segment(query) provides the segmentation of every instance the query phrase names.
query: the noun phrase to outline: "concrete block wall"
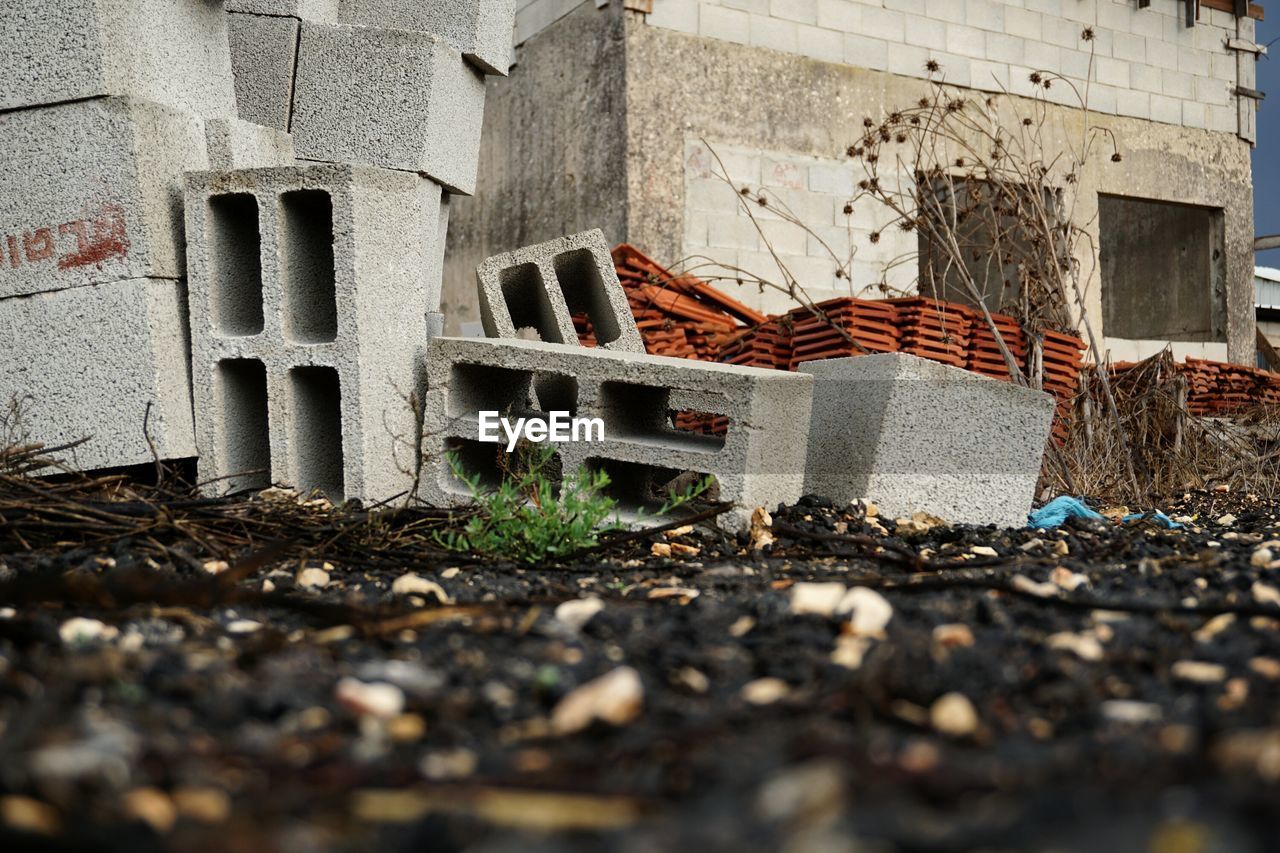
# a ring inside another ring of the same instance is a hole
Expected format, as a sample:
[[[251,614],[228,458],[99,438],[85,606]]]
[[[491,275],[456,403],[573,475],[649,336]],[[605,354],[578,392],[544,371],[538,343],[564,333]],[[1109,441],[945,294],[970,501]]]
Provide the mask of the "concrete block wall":
[[[915,291],[916,264],[899,262],[917,252],[916,236],[888,226],[886,208],[863,204],[850,215],[843,212],[861,173],[848,158],[822,158],[741,146],[690,137],[685,142],[685,194],[683,255],[693,270],[709,278],[733,275],[734,268],[779,284],[786,281],[779,260],[814,302],[845,295],[877,299],[887,294],[878,287],[883,283],[892,295]],[[767,313],[786,312],[796,305],[786,293],[723,280],[715,283],[739,300]],[[771,203],[764,208],[737,192],[743,188],[764,195]],[[783,211],[789,211],[807,225],[808,230],[786,220]],[[836,276],[841,269],[848,277]]]
[[[1233,92],[1249,71],[1238,67],[1243,60],[1226,46],[1228,38],[1254,39],[1254,20],[1203,7],[1197,27],[1185,27],[1183,0],[1152,0],[1150,7],[1140,10],[1134,0],[655,0],[646,23],[691,34],[912,77],[926,78],[926,61],[940,62],[947,83],[994,92],[1027,93],[1032,88],[1027,78],[1034,69],[1061,74],[1082,87],[1088,80],[1090,108],[1100,112],[1234,134],[1241,130],[1240,99]],[[1048,90],[1048,98],[1072,106],[1077,99],[1068,86]],[[1093,42],[1080,39],[1084,28],[1093,29]]]
[[[578,417],[598,417],[604,422],[604,441],[555,444],[566,477],[583,465],[609,472],[624,520],[642,509],[651,514],[664,497],[664,485],[689,473],[715,476],[720,499],[738,504],[724,519],[735,528],[747,525],[753,507],[795,501],[801,496],[813,383],[808,375],[536,342],[489,339],[436,338],[428,346],[426,365],[427,394],[423,430],[427,461],[423,474],[424,498],[441,507],[467,502],[466,487],[451,474],[444,453],[457,452],[464,467],[490,485],[496,482],[504,446],[479,441],[479,411],[496,411],[511,419],[535,413],[535,398],[543,413],[562,410]],[[728,416],[728,432],[720,437],[676,430],[670,425],[669,412],[691,410]]]
[[[405,491],[413,479],[417,427],[407,397],[415,391],[416,363],[427,336],[442,264],[442,190],[437,183],[410,173],[359,166],[314,165],[195,173],[187,176],[186,205],[190,279],[190,311],[196,430],[201,479],[222,478],[213,487],[220,491],[284,482],[306,491],[320,490],[333,499],[383,500]]]
[[[514,338],[523,330],[533,329],[542,341],[561,344],[576,344],[578,340],[571,316],[585,312],[591,321],[597,345],[605,349],[645,353],[645,347],[611,257],[610,248],[602,232],[598,229],[526,247],[487,259],[477,270],[481,321],[488,337]]]

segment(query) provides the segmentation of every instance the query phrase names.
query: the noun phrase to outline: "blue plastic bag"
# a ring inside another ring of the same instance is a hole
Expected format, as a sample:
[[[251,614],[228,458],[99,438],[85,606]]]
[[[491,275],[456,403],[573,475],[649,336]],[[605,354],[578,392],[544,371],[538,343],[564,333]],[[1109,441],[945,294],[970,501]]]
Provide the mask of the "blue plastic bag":
[[[1028,517],[1028,527],[1050,529],[1060,526],[1070,517],[1078,517],[1090,519],[1104,519],[1102,515],[1089,507],[1079,499],[1068,496],[1061,496],[1052,500],[1044,506],[1037,510],[1033,510]]]

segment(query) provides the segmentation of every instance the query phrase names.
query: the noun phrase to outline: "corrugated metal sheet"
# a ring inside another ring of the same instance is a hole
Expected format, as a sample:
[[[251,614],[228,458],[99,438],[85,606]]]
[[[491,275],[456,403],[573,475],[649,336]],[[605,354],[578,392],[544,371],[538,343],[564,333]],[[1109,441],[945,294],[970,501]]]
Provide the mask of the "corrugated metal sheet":
[[[1255,308],[1266,310],[1280,310],[1280,270],[1264,267],[1255,267]]]

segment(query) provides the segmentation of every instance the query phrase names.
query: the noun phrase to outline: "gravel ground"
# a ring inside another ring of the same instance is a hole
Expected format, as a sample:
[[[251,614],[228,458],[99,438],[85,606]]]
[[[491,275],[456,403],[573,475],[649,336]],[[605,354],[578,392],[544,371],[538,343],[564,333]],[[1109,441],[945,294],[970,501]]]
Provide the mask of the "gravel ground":
[[[811,500],[775,513],[768,549],[698,528],[618,546],[587,564],[545,569],[441,563],[404,573],[277,554],[240,586],[270,594],[233,603],[183,593],[111,592],[113,578],[199,579],[202,567],[136,558],[127,538],[106,549],[70,548],[0,554],[0,848],[104,850],[797,850],[1272,850],[1280,827],[1280,540],[1280,508],[1239,493],[1190,494],[1159,507],[1185,527],[1077,521],[1052,532],[936,526],[927,518],[893,521]],[[96,594],[60,597],[37,587],[53,579]]]

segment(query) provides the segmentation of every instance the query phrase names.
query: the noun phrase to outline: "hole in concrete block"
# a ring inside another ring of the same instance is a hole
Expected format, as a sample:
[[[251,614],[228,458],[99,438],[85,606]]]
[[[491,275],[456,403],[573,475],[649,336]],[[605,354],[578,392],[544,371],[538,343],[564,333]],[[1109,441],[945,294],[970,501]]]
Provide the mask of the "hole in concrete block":
[[[575,377],[560,374],[539,372],[535,374],[534,385],[539,409],[544,412],[563,411],[572,416],[576,415],[578,408],[578,383]]]
[[[267,381],[265,367],[261,362],[249,359],[235,359],[218,362],[215,381],[215,394],[221,405],[219,447],[224,469],[222,473],[235,475],[224,481],[230,491],[264,488],[271,484]]]
[[[514,473],[514,467],[520,465],[519,453],[507,453],[503,445],[456,437],[450,437],[443,442],[443,452],[454,456],[463,473],[470,476],[479,475],[479,485],[485,489],[493,489],[500,485],[504,478]],[[460,494],[470,494],[467,484],[454,475],[452,467],[446,464],[443,486],[449,491]],[[559,454],[554,454],[543,470],[544,475],[558,486],[563,480],[563,464]]]
[[[449,409],[450,417],[475,417],[481,411],[494,411],[519,415],[531,411],[531,391],[533,372],[483,365],[459,363],[452,368],[450,380],[450,398]]]
[[[614,342],[621,336],[621,329],[608,299],[604,283],[593,253],[585,248],[557,255],[554,262],[555,272],[570,315],[585,313],[591,324],[598,345]]]
[[[725,441],[724,435],[709,435],[673,426],[673,410],[670,404],[671,389],[628,382],[608,381],[601,384],[601,408],[605,423],[606,438],[667,447],[672,449],[714,452],[723,448]]]
[[[590,471],[605,471],[609,476],[611,484],[604,489],[604,493],[618,502],[617,511],[624,516],[633,516],[640,511],[653,516],[668,498],[672,490],[680,494],[706,476],[707,472],[685,471],[659,466],[591,457],[586,464]],[[703,497],[709,500],[718,499],[719,488],[717,483]]]
[[[258,199],[250,193],[212,195],[208,200],[209,211],[208,260],[211,267],[210,288],[212,319],[216,333],[225,336],[249,336],[262,333],[264,326]]]
[[[728,417],[719,414],[694,410],[682,410],[669,413],[674,430],[712,436],[718,439],[722,448],[728,429]]]
[[[527,328],[534,328],[543,342],[564,343],[539,269],[536,264],[529,263],[503,269],[500,274],[500,287],[515,331]]]
[[[337,370],[330,367],[307,366],[290,370],[291,412],[290,451],[296,487],[304,493],[319,490],[336,503],[344,500],[344,478],[341,391]]]
[[[1226,340],[1226,271],[1223,210],[1116,196],[1099,195],[1100,248],[1104,336],[1124,339],[1221,342]]]
[[[289,341],[306,344],[331,342],[337,337],[337,318],[332,197],[324,190],[299,190],[283,193],[280,198],[280,256],[283,296],[283,332]]]

